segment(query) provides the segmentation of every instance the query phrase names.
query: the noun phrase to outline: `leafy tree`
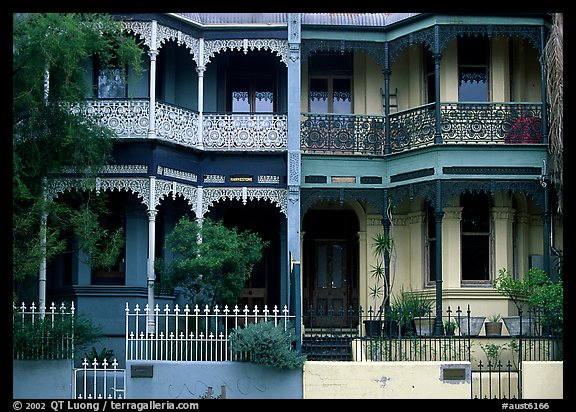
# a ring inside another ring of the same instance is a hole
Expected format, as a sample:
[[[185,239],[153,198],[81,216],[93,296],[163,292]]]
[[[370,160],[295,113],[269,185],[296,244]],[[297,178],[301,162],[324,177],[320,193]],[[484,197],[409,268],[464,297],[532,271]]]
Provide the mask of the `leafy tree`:
[[[142,51],[134,38],[123,34],[120,22],[115,21],[112,16],[103,14],[53,13],[15,13],[13,17],[13,276],[16,285],[37,276],[42,260],[50,261],[57,254],[70,250],[71,244],[64,239],[72,232],[80,241],[80,245],[89,257],[91,266],[109,266],[118,254],[123,242],[122,233],[109,233],[101,228],[98,220],[106,210],[104,197],[95,195],[93,191],[96,176],[109,159],[112,148],[113,131],[98,124],[97,120],[81,109],[86,97],[92,95],[91,84],[86,78],[86,69],[96,57],[103,68],[114,66],[129,67],[139,71]],[[72,173],[83,182],[85,191],[65,196],[67,201],[53,202],[44,192],[52,177],[64,172]],[[43,234],[41,222],[46,222],[45,243]]]
[[[176,225],[172,232],[166,236],[166,249],[174,253],[174,258],[169,262],[159,258],[155,262],[156,271],[160,276],[159,286],[170,289],[181,288],[187,295],[190,301],[196,304],[207,304],[211,306],[215,304],[232,306],[238,303],[241,296],[242,289],[250,276],[255,264],[259,262],[268,243],[257,234],[248,230],[240,231],[236,228],[227,228],[220,220],[204,219],[201,225],[187,217],[183,217]]]

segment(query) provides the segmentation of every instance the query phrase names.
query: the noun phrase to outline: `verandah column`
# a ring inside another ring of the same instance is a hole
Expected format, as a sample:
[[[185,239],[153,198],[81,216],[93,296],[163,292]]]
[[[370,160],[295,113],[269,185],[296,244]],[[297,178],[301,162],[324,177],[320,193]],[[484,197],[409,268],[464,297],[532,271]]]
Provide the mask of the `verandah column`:
[[[155,94],[156,84],[156,58],[158,53],[157,46],[156,31],[157,33],[157,21],[152,20],[151,24],[151,46],[150,50],[148,54],[150,58],[150,68],[149,91],[149,119],[148,138],[156,138],[155,123],[155,106],[156,98]]]
[[[435,121],[436,125],[435,129],[434,142],[436,144],[442,144],[441,123],[441,104],[440,81],[441,77],[440,72],[441,67],[440,66],[442,55],[440,51],[440,29],[437,24],[434,28],[434,52],[433,57],[435,68]]]
[[[199,150],[203,150],[203,94],[204,82],[203,82],[205,70],[204,55],[204,39],[200,37],[199,42],[198,65],[196,70],[198,75],[198,105],[197,103],[198,111],[198,146]]]
[[[154,332],[154,314],[153,310],[154,306],[154,297],[155,275],[154,269],[155,251],[155,223],[157,211],[155,208],[155,186],[156,182],[154,176],[150,176],[149,186],[149,200],[147,213],[148,217],[148,248],[147,271],[148,306],[149,310],[147,322],[147,333]]]
[[[390,79],[391,73],[389,57],[389,45],[387,41],[384,45],[384,67],[383,72],[385,84],[385,131],[384,154],[391,154],[391,147],[390,124]]]
[[[288,152],[287,166],[288,186],[287,227],[288,265],[292,286],[289,290],[288,303],[291,311],[295,316],[296,349],[301,352],[302,336],[301,300],[300,291],[300,259],[300,185],[301,163],[300,140],[300,110],[301,62],[300,58],[301,48],[301,13],[288,13],[288,71],[287,75],[288,87],[288,94],[287,98],[288,108],[287,140]]]
[[[436,298],[436,316],[434,330],[434,335],[442,335],[443,331],[442,312],[442,291],[443,287],[442,264],[443,247],[442,246],[442,222],[444,215],[443,211],[442,192],[442,180],[436,180],[435,185],[435,208],[436,242]]]

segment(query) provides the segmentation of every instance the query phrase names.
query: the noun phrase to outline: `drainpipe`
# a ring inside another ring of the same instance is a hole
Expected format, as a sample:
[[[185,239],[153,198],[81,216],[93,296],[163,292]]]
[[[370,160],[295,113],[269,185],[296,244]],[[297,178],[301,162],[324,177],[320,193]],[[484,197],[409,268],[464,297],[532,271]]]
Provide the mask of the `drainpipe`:
[[[543,270],[549,275],[551,275],[550,268],[550,258],[551,224],[551,217],[549,201],[549,188],[547,182],[546,160],[543,160],[543,164],[544,164],[541,177],[540,179],[540,183],[543,188],[544,194],[544,211],[542,215],[543,225]]]

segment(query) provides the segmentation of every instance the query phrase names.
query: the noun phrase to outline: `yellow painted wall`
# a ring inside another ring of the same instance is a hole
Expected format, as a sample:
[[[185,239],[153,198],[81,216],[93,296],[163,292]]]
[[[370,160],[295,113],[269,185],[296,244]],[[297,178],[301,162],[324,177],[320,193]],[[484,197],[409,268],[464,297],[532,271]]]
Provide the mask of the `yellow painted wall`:
[[[522,394],[523,399],[563,399],[563,362],[548,362],[526,361],[523,364]]]
[[[471,382],[460,381],[449,383],[441,379],[443,367],[453,367],[470,368],[470,362],[332,362],[306,361],[304,368],[304,399],[429,399],[433,398],[470,399]]]
[[[442,368],[471,368],[470,362],[333,362],[307,361],[304,366],[303,375],[303,399],[469,399],[473,397],[510,398],[508,391],[508,383],[513,398],[518,398],[517,389],[518,377],[516,373],[502,373],[499,386],[497,374],[482,373],[482,385],[478,373],[468,371],[467,380],[450,382],[442,379]],[[522,399],[563,399],[563,362],[544,362],[524,361],[523,365],[522,386]]]

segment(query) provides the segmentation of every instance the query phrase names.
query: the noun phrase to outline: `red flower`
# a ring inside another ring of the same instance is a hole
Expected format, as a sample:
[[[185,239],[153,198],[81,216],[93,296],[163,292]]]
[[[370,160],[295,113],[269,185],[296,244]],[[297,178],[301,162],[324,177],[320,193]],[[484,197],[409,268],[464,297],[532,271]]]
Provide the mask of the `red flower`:
[[[510,130],[505,136],[505,143],[540,143],[542,138],[542,127],[541,118],[534,116],[523,115],[515,121]]]

